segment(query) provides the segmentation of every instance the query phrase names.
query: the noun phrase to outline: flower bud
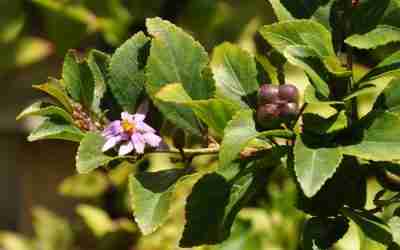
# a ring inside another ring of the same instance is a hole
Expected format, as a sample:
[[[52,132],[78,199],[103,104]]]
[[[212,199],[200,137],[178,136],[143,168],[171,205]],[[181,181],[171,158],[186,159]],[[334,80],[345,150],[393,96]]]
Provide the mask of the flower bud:
[[[260,125],[261,126],[265,128],[268,128],[272,126],[278,122],[280,113],[278,104],[265,104],[258,107],[256,116],[257,121]]]
[[[279,98],[288,102],[297,103],[298,103],[299,95],[299,93],[297,87],[293,85],[289,84],[279,85]]]
[[[267,104],[268,103],[272,104],[277,102],[279,99],[279,87],[274,85],[268,84],[264,84],[260,87],[258,95],[258,101],[259,105]]]

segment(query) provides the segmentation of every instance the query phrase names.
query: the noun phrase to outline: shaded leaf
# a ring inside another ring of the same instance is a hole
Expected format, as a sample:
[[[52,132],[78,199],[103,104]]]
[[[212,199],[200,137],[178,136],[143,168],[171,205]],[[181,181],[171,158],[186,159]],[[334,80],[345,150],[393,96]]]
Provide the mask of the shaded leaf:
[[[343,214],[348,217],[356,223],[367,238],[374,241],[381,243],[385,245],[389,245],[392,241],[393,238],[389,226],[387,225],[379,218],[366,211],[354,210],[347,208],[342,208]]]
[[[386,58],[376,66],[358,81],[359,84],[365,82],[371,81],[384,76],[391,76],[393,75],[398,76],[400,71],[400,51],[394,53],[390,56]]]
[[[377,2],[373,0],[363,0],[365,1],[360,1],[357,7],[352,9],[351,14],[351,21],[352,29],[351,29],[353,33],[363,33],[368,32],[375,28],[379,23],[381,21],[384,14],[391,0],[381,0],[378,5]]]
[[[291,12],[294,17],[299,19],[304,18],[310,18],[318,8],[328,3],[330,1],[328,0],[310,0],[312,1],[306,0],[300,0],[296,1],[286,0],[281,0],[281,3]]]
[[[107,189],[109,185],[107,178],[105,175],[98,172],[94,172],[89,174],[80,174],[71,176],[64,179],[58,188],[59,193],[64,196],[78,198],[95,198],[103,194]]]
[[[79,205],[76,210],[77,214],[82,217],[88,227],[91,229],[95,236],[100,237],[101,237],[110,232],[114,231],[115,226],[112,220],[107,213],[103,210],[99,208],[88,205]]]
[[[63,105],[70,113],[72,112],[72,108],[71,103],[68,96],[63,87],[59,81],[55,79],[50,79],[48,83],[46,83],[38,85],[34,85],[33,88],[38,89],[48,94],[53,97]]]
[[[335,114],[327,118],[324,118],[316,114],[309,113],[305,113],[303,116],[303,128],[305,132],[318,134],[333,133],[341,130],[347,127],[347,119],[346,115],[344,111]]]
[[[144,87],[145,77],[144,67],[146,60],[146,54],[151,40],[141,32],[139,32],[132,37],[116,50],[111,59],[109,73],[110,78],[108,82],[112,93],[120,105],[126,110],[130,112],[134,112],[138,103],[138,99]]]
[[[276,18],[277,16],[278,21],[282,21],[293,20],[294,18],[292,15],[285,7],[281,2],[281,0],[269,0],[270,3],[274,11]]]
[[[313,217],[306,222],[303,233],[303,242],[304,250],[314,250],[316,245],[320,249],[328,249],[335,243],[342,238],[347,231],[349,227],[348,220],[343,217],[330,218],[320,217]]]

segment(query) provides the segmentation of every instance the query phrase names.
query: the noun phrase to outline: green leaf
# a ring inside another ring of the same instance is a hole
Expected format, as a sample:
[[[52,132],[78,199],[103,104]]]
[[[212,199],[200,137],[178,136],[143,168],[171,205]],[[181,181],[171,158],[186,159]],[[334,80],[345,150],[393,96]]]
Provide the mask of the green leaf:
[[[393,237],[393,242],[397,244],[398,245],[400,245],[400,217],[396,216],[393,216],[388,222],[388,224],[391,230]]]
[[[78,142],[84,137],[84,133],[76,127],[66,123],[55,120],[47,119],[37,128],[29,135],[28,140],[31,142],[39,140],[50,139],[57,139]]]
[[[79,62],[76,52],[71,50],[67,54],[64,60],[62,76],[66,89],[70,95],[76,102],[81,103],[87,107],[90,108],[92,105],[94,90],[95,83],[90,69],[86,61]]]
[[[134,211],[135,219],[142,233],[146,235],[153,233],[156,229],[164,223],[168,217],[172,195],[176,185],[180,178],[190,173],[187,169],[170,169],[157,172],[143,172],[135,175],[131,174],[129,181],[130,198],[133,211]]]
[[[33,211],[33,224],[37,239],[36,243],[41,249],[46,250],[68,250],[72,248],[73,244],[74,237],[73,232],[71,226],[66,219],[62,218],[43,208],[35,208]]]
[[[101,237],[105,235],[110,232],[114,231],[115,227],[115,226],[112,220],[107,213],[103,210],[99,208],[87,205],[79,205],[76,210],[78,215],[82,217],[86,224],[92,231],[96,237]]]
[[[381,243],[385,245],[389,245],[392,241],[393,238],[389,226],[387,225],[379,218],[366,211],[358,210],[353,210],[349,208],[342,208],[343,214],[348,217],[356,223],[367,238],[374,241]]]
[[[130,112],[134,112],[138,103],[138,99],[144,87],[145,81],[145,75],[144,68],[150,42],[150,39],[141,32],[139,32],[132,37],[116,50],[111,59],[109,73],[110,78],[108,82],[112,93],[120,105],[126,110]]]
[[[299,137],[296,142],[294,149],[295,159],[295,172],[299,183],[304,193],[307,197],[311,197],[315,195],[321,188],[327,180],[333,176],[337,169],[342,159],[342,154],[338,148],[311,148],[307,147],[304,143],[304,138]]]
[[[196,115],[200,119],[219,136],[222,137],[223,131],[233,116],[241,107],[235,103],[222,99],[216,98],[205,100],[192,100],[188,95],[181,84],[169,84],[164,87],[156,94],[156,98],[166,102],[172,102],[184,107],[190,108]]]
[[[376,66],[358,81],[358,84],[365,82],[371,81],[384,76],[398,76],[400,71],[400,51],[394,53],[390,56],[385,59]]]
[[[55,79],[50,79],[48,83],[46,83],[38,85],[34,85],[33,88],[38,89],[48,94],[53,97],[58,101],[66,108],[68,112],[72,113],[72,107],[68,96],[63,87],[59,81]]]
[[[92,50],[89,54],[88,60],[87,61],[95,82],[94,89],[93,99],[91,109],[97,113],[101,113],[100,104],[101,106],[101,101],[106,91],[107,87],[107,81],[109,73],[109,67],[111,59],[109,55],[104,53],[97,50]]]
[[[272,84],[279,84],[277,68],[274,66],[268,58],[262,55],[256,55],[257,66],[259,79],[258,82],[263,82],[261,83],[269,82]],[[264,71],[266,76],[265,79],[261,78],[260,76]],[[262,69],[259,68],[262,67]]]
[[[152,43],[146,69],[147,82],[146,88],[152,98],[165,85],[173,83],[181,83],[184,89],[193,100],[207,99],[214,95],[215,86],[207,66],[209,61],[208,56],[203,47],[190,36],[182,30],[170,23],[159,18],[147,19],[147,28],[149,33],[154,37]],[[155,100],[155,104],[167,118],[181,128],[198,135],[201,134],[197,121],[192,111],[187,108],[179,107],[175,104]]]
[[[351,25],[352,25],[351,29],[353,33],[365,33],[370,31],[376,27],[380,22],[391,0],[383,0],[378,3],[374,0],[363,0],[365,1],[360,1],[357,7],[352,9],[351,14]]]
[[[379,95],[377,100],[374,106],[375,109],[382,109],[392,111],[397,113],[399,111],[397,111],[400,106],[400,78],[395,78],[397,79],[394,79],[390,82],[388,84],[380,95]]]
[[[59,193],[64,196],[76,198],[95,198],[105,193],[109,185],[107,177],[103,174],[99,172],[93,172],[89,174],[80,174],[71,176],[64,179],[60,185],[58,189]]]
[[[346,38],[345,42],[349,45],[356,48],[361,49],[374,49],[380,46],[386,45],[390,43],[400,41],[400,29],[396,27],[387,25],[380,25],[371,31],[365,34],[356,34]]]
[[[187,93],[194,99],[207,99],[213,95],[215,87],[213,82],[204,75],[208,69],[207,66],[209,61],[207,53],[203,47],[189,35],[173,24],[159,18],[151,18],[146,20],[146,25],[149,33],[153,36],[152,46],[147,67],[147,76],[150,93],[155,93],[163,86],[170,83],[174,83],[178,82],[182,84]]]
[[[312,50],[320,57],[330,56],[335,55],[332,43],[332,38],[330,32],[322,25],[315,21],[309,20],[293,20],[289,21],[281,22],[265,26],[260,29],[261,34],[268,43],[281,53],[285,51],[288,46],[296,46],[307,47]]]
[[[4,249],[11,250],[32,250],[35,248],[34,247],[30,240],[21,235],[15,233],[7,232],[0,232],[0,247],[3,247]]]
[[[294,18],[292,15],[285,7],[281,2],[281,0],[269,0],[270,3],[274,11],[276,18],[277,16],[278,21],[284,21],[293,20]]]
[[[228,124],[224,131],[224,137],[222,141],[219,156],[219,169],[222,170],[226,168],[231,168],[232,161],[236,160],[239,154],[246,146],[251,140],[260,137],[273,137],[290,138],[294,136],[290,131],[284,130],[270,130],[262,132],[258,132],[255,127],[255,123],[253,117],[253,110],[242,110],[237,112],[233,118]],[[233,173],[229,173],[230,176]]]
[[[335,243],[342,238],[349,228],[349,224],[347,219],[343,217],[330,218],[320,217],[313,217],[306,222],[303,232],[303,244],[304,250],[314,250],[315,246],[321,249],[328,249]]]
[[[102,148],[105,143],[105,139],[102,135],[98,133],[93,133],[91,132],[86,134],[84,138],[82,139],[80,144],[78,150],[76,158],[76,163],[77,171],[82,174],[88,173],[99,167],[106,165],[110,162],[116,158],[105,155],[102,151]]]
[[[347,101],[362,95],[368,94],[376,92],[376,85],[372,84],[365,84],[359,87],[359,88],[355,90],[343,99],[345,101]]]
[[[220,244],[215,246],[211,246],[209,250],[244,250],[242,249],[251,250],[261,250],[262,246],[261,237],[254,232],[255,231],[253,227],[249,221],[242,220],[236,219],[234,224],[232,228],[231,236],[227,240]]]
[[[70,123],[74,123],[72,116],[63,109],[56,106],[52,106],[44,105],[44,103],[40,101],[38,101],[25,109],[18,115],[16,119],[19,120],[25,118],[29,116],[43,116],[48,117],[54,119],[61,119],[66,122]]]
[[[327,118],[324,118],[316,114],[310,113],[305,113],[303,116],[303,128],[305,132],[310,133],[315,133],[321,135],[327,133],[332,133],[337,132],[347,127],[347,119],[346,115],[344,111],[335,114]]]
[[[315,64],[315,60],[319,60],[318,56],[315,51],[307,47],[303,46],[287,46],[283,54],[287,59],[290,63],[301,68],[305,71],[312,81],[314,87],[322,96],[327,98],[330,94],[330,90],[328,84],[320,75],[319,69],[317,65]]]
[[[388,161],[400,159],[400,117],[394,113],[386,111],[387,112],[376,112],[374,115],[374,119],[371,124],[366,130],[362,139],[358,144],[346,146],[343,146],[341,150],[344,154],[356,156],[367,160],[384,161]]]
[[[330,101],[328,98],[323,96],[315,90],[315,88],[311,85],[307,85],[304,92],[304,99],[305,103],[312,104],[326,105],[333,104],[344,104],[344,102],[340,101]]]
[[[247,203],[259,188],[265,188],[261,177],[266,174],[265,171],[269,171],[267,167],[271,160],[271,156],[268,156],[263,159],[252,162],[243,166],[243,170],[233,178],[227,179],[216,173],[208,174],[202,177],[194,186],[186,204],[186,223],[180,244],[181,247],[190,247],[207,244],[215,244],[220,243],[229,237],[232,225],[237,214]]]
[[[241,103],[242,107],[246,107],[252,103],[248,96],[257,92],[259,87],[257,80],[257,69],[255,61],[253,57],[245,51],[234,45],[229,43],[223,43],[214,49],[212,63],[212,67],[217,87],[217,95],[230,100]]]
[[[281,4],[285,6],[288,11],[290,11],[294,17],[299,19],[306,18],[310,18],[318,8],[328,3],[330,1],[328,0],[311,0],[313,1],[303,0],[294,1],[288,0],[280,0]]]

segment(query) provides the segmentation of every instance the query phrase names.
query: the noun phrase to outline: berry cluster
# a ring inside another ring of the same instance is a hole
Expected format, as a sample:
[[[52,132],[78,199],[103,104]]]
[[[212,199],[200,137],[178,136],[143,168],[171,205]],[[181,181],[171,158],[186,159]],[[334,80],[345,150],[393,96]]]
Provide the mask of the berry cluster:
[[[299,93],[297,88],[293,85],[289,84],[286,84],[278,86],[269,84],[265,84],[260,87],[258,95],[257,122],[264,128],[269,128],[274,127],[282,122],[287,122],[291,120],[296,117],[299,111],[298,106]]]

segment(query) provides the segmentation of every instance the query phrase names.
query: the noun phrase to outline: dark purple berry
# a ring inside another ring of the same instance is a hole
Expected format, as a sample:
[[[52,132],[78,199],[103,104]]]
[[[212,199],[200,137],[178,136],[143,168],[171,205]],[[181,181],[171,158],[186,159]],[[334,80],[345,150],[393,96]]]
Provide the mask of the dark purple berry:
[[[268,84],[264,84],[260,87],[258,95],[258,102],[260,105],[270,103],[276,103],[279,99],[279,87],[274,85]]]
[[[280,107],[280,115],[284,118],[293,118],[297,116],[298,112],[299,112],[297,103],[289,102],[290,103],[281,104]]]
[[[277,104],[265,104],[258,107],[256,117],[257,115],[257,121],[261,126],[265,128],[268,127],[278,119],[279,119],[280,112],[279,107]]]
[[[289,84],[284,84],[286,85],[280,85],[279,88],[279,98],[288,102],[298,103],[299,95],[299,93],[297,87],[293,85]]]

